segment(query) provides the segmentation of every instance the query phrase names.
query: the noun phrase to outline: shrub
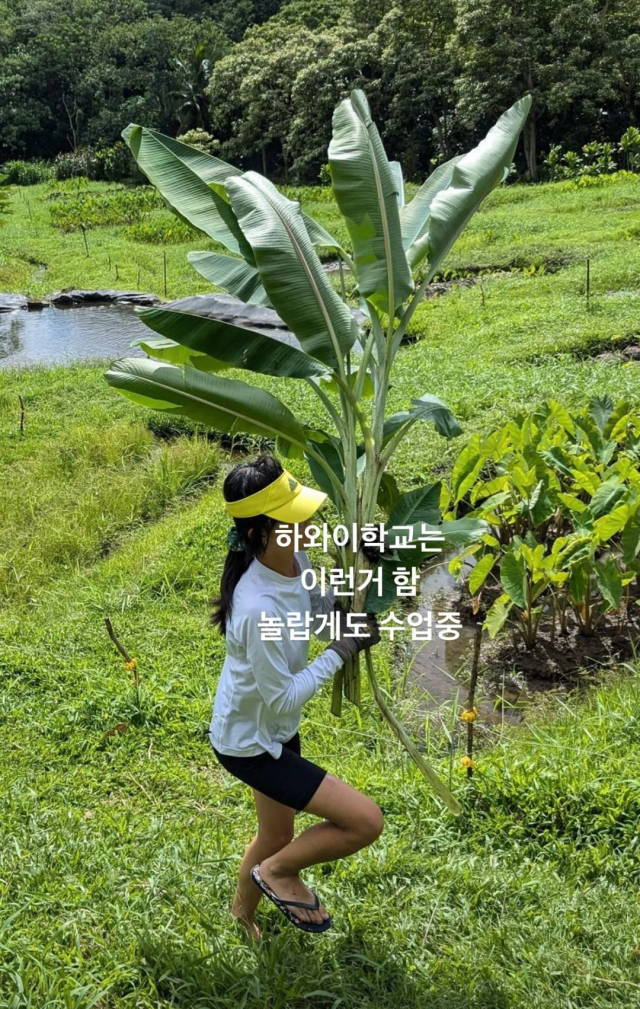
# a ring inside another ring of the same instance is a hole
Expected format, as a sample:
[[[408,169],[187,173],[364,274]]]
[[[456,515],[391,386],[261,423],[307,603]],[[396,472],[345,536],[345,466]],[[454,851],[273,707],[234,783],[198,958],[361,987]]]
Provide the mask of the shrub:
[[[126,235],[134,241],[151,244],[180,244],[190,242],[198,232],[188,225],[176,218],[137,222],[132,224],[126,229]]]
[[[214,156],[219,153],[220,146],[220,142],[210,134],[204,130],[200,129],[194,129],[184,133],[178,137],[179,141]]]
[[[331,186],[331,177],[329,165],[328,163],[325,163],[320,167],[319,178],[320,185],[325,186]]]
[[[97,178],[105,181],[116,182],[131,178],[141,178],[139,171],[131,155],[128,147],[121,141],[117,141],[113,146],[96,149],[95,153]]]
[[[54,169],[51,163],[38,159],[33,161],[13,160],[5,163],[3,169],[4,181],[8,184],[23,186],[28,186],[45,182],[53,176]]]
[[[130,189],[118,188],[106,193],[75,190],[70,193],[56,193],[60,198],[51,204],[51,223],[67,233],[83,226],[88,227],[112,226],[137,222],[143,216],[161,205],[161,201],[155,190],[148,187],[139,187]]]
[[[89,148],[78,148],[75,152],[59,153],[54,161],[56,178],[59,180],[63,180],[78,176],[85,176],[90,179],[97,179],[97,167],[98,163],[94,152]]]

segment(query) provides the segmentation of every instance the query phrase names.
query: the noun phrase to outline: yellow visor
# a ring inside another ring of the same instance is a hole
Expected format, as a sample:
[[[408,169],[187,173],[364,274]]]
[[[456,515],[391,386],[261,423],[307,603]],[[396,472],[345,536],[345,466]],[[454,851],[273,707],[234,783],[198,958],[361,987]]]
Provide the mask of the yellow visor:
[[[304,522],[311,518],[325,501],[328,495],[299,483],[292,474],[284,470],[280,477],[261,491],[234,502],[225,502],[226,510],[232,517],[247,518],[263,514],[284,523],[293,524]]]

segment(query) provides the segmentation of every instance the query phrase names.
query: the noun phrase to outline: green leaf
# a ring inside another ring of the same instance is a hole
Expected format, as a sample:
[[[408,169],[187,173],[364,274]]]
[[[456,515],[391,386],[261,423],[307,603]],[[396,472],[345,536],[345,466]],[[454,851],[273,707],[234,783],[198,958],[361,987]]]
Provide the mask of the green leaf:
[[[258,271],[252,266],[241,259],[236,259],[220,253],[201,251],[192,251],[187,254],[188,262],[209,282],[224,291],[235,296],[245,302],[269,307],[270,303],[262,284]]]
[[[306,428],[308,443],[312,443],[315,451],[324,459],[336,476],[340,484],[344,486],[345,478],[343,461],[338,440],[323,432],[318,432]],[[324,469],[310,454],[304,453],[311,472],[319,488],[326,493],[340,512],[343,502],[339,500],[333,483]]]
[[[426,421],[433,422],[438,433],[447,438],[457,437],[462,433],[462,429],[453,414],[445,404],[435,396],[426,394],[419,398],[411,398],[412,408],[392,415],[385,420],[383,428],[383,446],[387,444],[396,432],[405,425],[411,426],[418,421]]]
[[[507,621],[512,605],[508,596],[503,594],[496,600],[487,613],[483,626],[488,631],[489,635],[493,640]]]
[[[412,525],[421,521],[436,526],[441,520],[440,506],[441,482],[439,481],[416,489],[402,495],[393,510],[388,521],[388,526]]]
[[[233,252],[240,253],[248,263],[253,264],[253,255],[222,188],[227,178],[240,173],[237,169],[192,147],[155,131],[135,125],[131,125],[122,133],[139,167],[173,210],[186,221]]]
[[[477,440],[473,439],[460,453],[454,464],[452,472],[452,487],[455,504],[459,502],[464,496],[478,477],[485,462],[485,457],[478,448]]]
[[[608,558],[606,563],[595,562],[594,565],[596,583],[603,598],[610,608],[617,610],[620,606],[623,588],[622,578],[613,558]]]
[[[400,560],[382,560],[375,571],[382,571],[382,590],[379,595],[378,584],[372,580],[369,586],[365,602],[365,612],[377,614],[383,611],[393,604],[398,599],[398,590],[393,577],[399,567],[407,567],[407,562]]]
[[[324,374],[325,368],[302,351],[281,340],[275,339],[253,329],[221,320],[167,308],[157,307],[138,310],[138,315],[150,329],[184,346],[208,355],[231,366],[278,377],[305,378]]]
[[[138,338],[131,342],[130,346],[140,348],[151,357],[173,364],[181,366],[189,365],[202,371],[213,372],[221,371],[229,367],[225,362],[214,359],[208,355],[193,350],[165,337]]]
[[[502,116],[479,145],[461,158],[454,166],[450,186],[436,194],[431,203],[428,225],[416,243],[413,265],[417,264],[426,254],[429,259],[429,274],[432,276],[474,213],[487,195],[502,182],[512,162],[519,136],[531,106],[531,97],[527,96],[518,101]]]
[[[621,543],[623,558],[626,564],[632,564],[640,550],[640,515],[637,510],[628,520],[622,532],[621,539]]]
[[[589,507],[594,519],[598,518],[612,510],[626,493],[626,488],[618,478],[612,478],[601,483],[591,499]]]
[[[234,210],[251,245],[263,285],[274,308],[297,337],[307,353],[335,369],[339,361],[351,348],[358,337],[358,327],[347,306],[333,289],[311,243],[301,216],[300,205],[281,195],[274,186],[257,173],[249,172],[239,178],[230,179],[227,186]]]
[[[287,407],[271,394],[242,382],[204,373],[188,367],[183,369],[175,366],[140,358],[117,360],[104,375],[108,383],[133,402],[151,408],[184,415],[224,433],[241,432],[269,437],[279,437],[286,441],[306,447],[306,436],[301,426]]]
[[[402,168],[400,162],[396,160],[389,162],[389,166],[395,179],[398,208],[401,212],[405,202],[404,182]]]
[[[491,571],[497,559],[497,555],[490,553],[486,553],[473,568],[469,576],[468,585],[471,595],[475,595],[483,585],[487,577]]]
[[[604,434],[610,417],[613,411],[613,402],[609,393],[601,397],[596,395],[591,400],[589,406],[589,413],[600,432]]]
[[[629,517],[630,511],[630,506],[624,503],[615,507],[594,522],[594,530],[600,543],[606,542],[623,529]]]
[[[372,120],[366,97],[362,91],[356,90],[336,108],[333,118],[333,134],[328,153],[333,190],[352,242],[355,272],[360,293],[387,314],[391,314],[411,296],[414,289],[412,275],[403,249],[398,204],[398,179],[387,158],[377,129]]]
[[[403,245],[410,265],[414,265],[414,255],[419,247],[413,246],[427,228],[432,201],[436,194],[450,185],[454,168],[461,157],[456,157],[437,167],[419,189],[412,201],[404,206],[401,210],[400,215]]]
[[[361,398],[366,399],[372,398],[374,394],[374,385],[369,371],[366,372],[364,380]],[[327,375],[321,379],[322,384],[330,391],[337,394],[339,391],[339,386],[337,380],[331,375]],[[348,377],[348,384],[353,390],[357,381],[359,371],[359,367],[352,365],[350,373]]]
[[[399,500],[401,495],[395,478],[386,470],[382,476],[378,493],[377,503],[387,516],[392,512]]]
[[[500,578],[503,587],[510,600],[521,609],[526,609],[526,568],[523,558],[518,558],[510,551],[504,555],[500,569]]]

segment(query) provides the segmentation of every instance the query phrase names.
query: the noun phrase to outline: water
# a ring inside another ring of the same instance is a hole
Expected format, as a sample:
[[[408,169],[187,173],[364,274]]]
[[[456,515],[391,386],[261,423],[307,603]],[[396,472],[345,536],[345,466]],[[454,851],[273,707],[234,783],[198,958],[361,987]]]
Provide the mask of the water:
[[[142,350],[128,346],[136,337],[153,335],[135,314],[132,308],[124,306],[97,305],[65,309],[51,307],[36,311],[21,310],[0,315],[0,368],[26,365],[35,363],[62,364],[85,358],[116,358],[126,356],[145,356]]]
[[[424,692],[423,705],[430,710],[457,700],[460,705],[466,700],[468,691],[466,685],[470,674],[476,623],[461,618],[462,623],[457,640],[441,640],[434,631],[438,612],[456,612],[456,606],[452,599],[458,592],[458,585],[448,569],[448,563],[453,554],[448,554],[438,565],[428,568],[423,574],[420,584],[421,603],[417,608],[420,613],[431,611],[433,615],[434,636],[431,641],[416,644],[413,656],[409,659],[410,665],[408,681]],[[513,707],[514,702],[521,699],[515,691],[486,692],[478,685],[475,702],[485,723],[499,723],[503,720],[512,722],[520,719],[521,713]],[[471,556],[466,563],[469,569],[475,561]],[[481,652],[480,669],[483,662]],[[483,642],[487,639],[484,632]]]

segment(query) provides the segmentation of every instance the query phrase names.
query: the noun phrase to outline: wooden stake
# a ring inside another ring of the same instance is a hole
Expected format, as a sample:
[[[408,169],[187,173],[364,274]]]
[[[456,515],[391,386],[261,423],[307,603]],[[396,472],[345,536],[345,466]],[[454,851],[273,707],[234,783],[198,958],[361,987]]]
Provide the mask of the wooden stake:
[[[128,662],[132,662],[133,660],[129,653],[119,640],[116,634],[111,621],[107,615],[105,618],[105,625],[108,633],[115,646],[127,663]]]
[[[587,311],[591,310],[590,309],[590,260],[587,256],[586,263],[586,299]]]
[[[83,235],[87,258],[89,258],[90,252],[89,254],[89,250],[86,232],[86,227],[82,222],[80,226]]]
[[[483,625],[480,621],[475,626],[474,647],[471,675],[467,703],[467,709],[472,713],[475,706],[475,696],[477,683]],[[473,719],[467,723],[467,755],[472,761],[473,757],[474,729],[474,721]],[[473,777],[473,767],[472,765],[467,768],[467,778]]]
[[[23,398],[20,394],[18,397],[20,405],[20,420],[19,425],[20,435],[24,436],[25,411]]]
[[[167,297],[167,258],[166,249],[163,252],[163,265],[164,287],[164,296]]]
[[[116,282],[119,278],[119,271],[118,266],[119,265],[115,264],[115,276]]]

